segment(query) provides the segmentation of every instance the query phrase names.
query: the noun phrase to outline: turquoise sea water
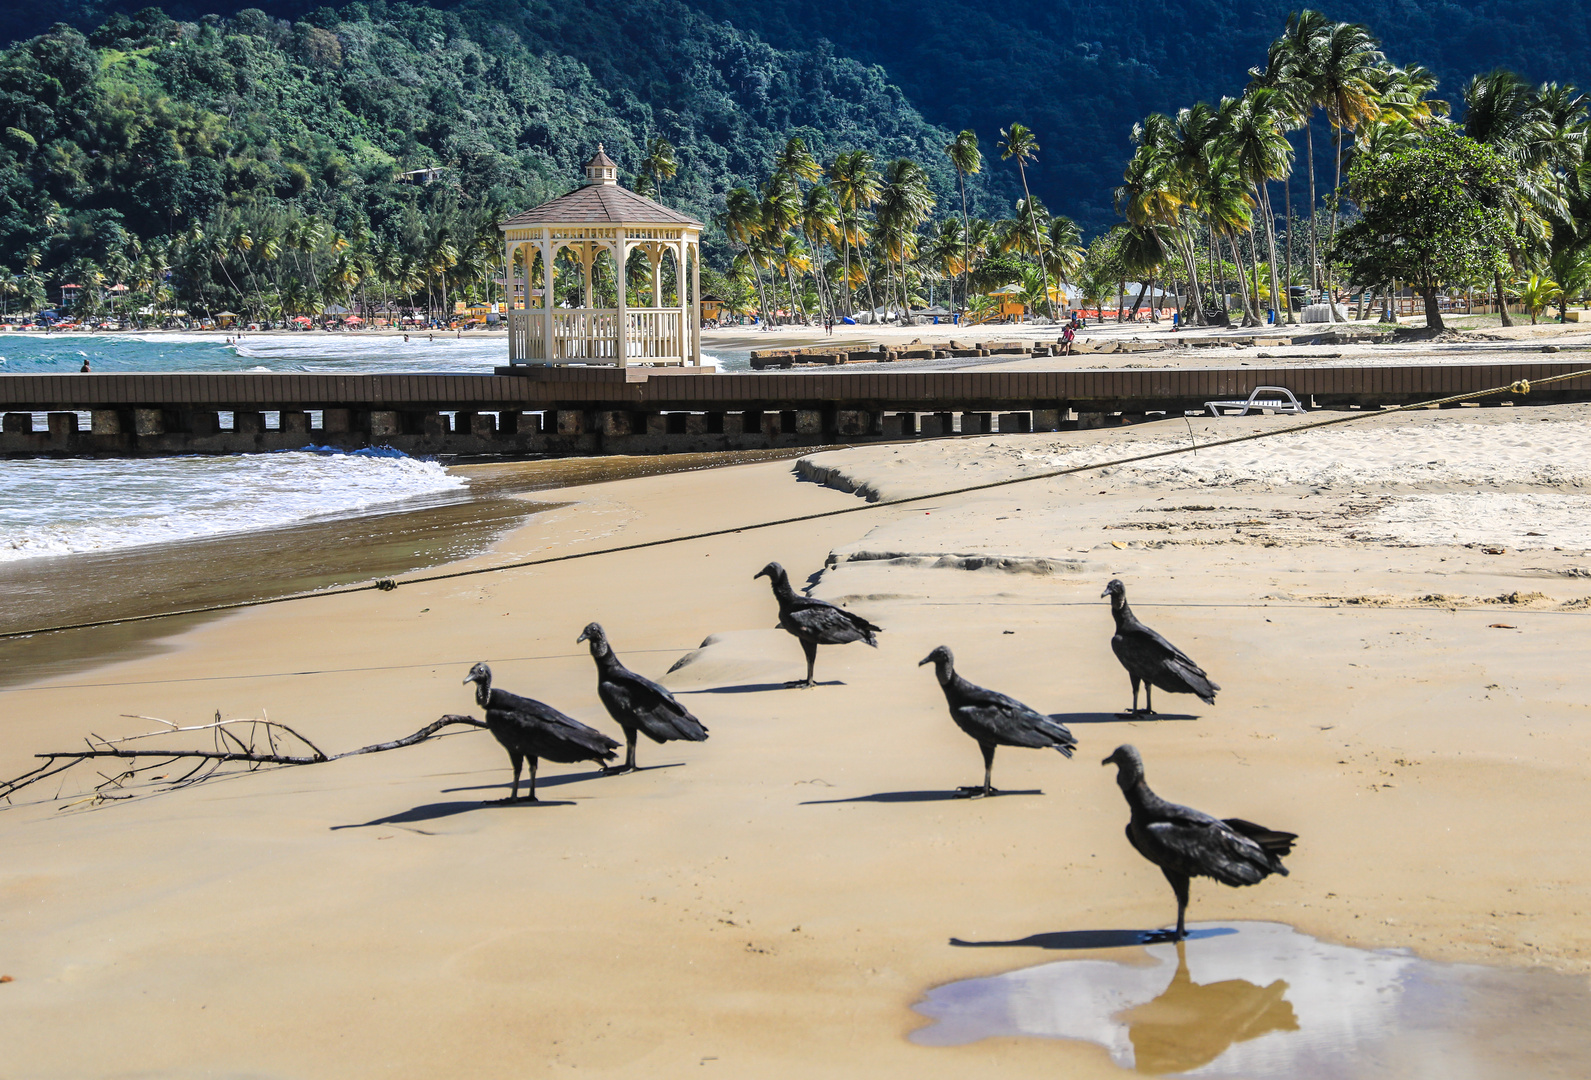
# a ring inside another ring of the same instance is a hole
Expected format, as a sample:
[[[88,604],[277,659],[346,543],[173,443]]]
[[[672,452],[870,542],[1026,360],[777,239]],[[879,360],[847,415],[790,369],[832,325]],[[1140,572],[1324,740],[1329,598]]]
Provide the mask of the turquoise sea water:
[[[246,335],[231,345],[224,334],[0,334],[0,374],[77,373],[86,359],[94,372],[213,372],[268,371],[349,373],[386,372],[489,372],[506,362],[507,344],[503,336],[459,338],[450,333],[414,333],[406,343],[401,336],[309,333]],[[723,370],[746,369],[748,353],[742,351],[723,358]]]

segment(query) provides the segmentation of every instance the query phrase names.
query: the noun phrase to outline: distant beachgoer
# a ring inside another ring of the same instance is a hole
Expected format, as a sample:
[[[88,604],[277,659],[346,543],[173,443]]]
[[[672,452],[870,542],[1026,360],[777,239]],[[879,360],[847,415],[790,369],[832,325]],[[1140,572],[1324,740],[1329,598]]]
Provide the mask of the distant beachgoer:
[[[90,373],[91,369],[90,360],[86,358],[85,359],[80,369],[80,373]]]
[[[410,340],[409,334],[405,333],[403,336],[403,341],[407,344]]]
[[[428,342],[434,342],[434,333],[432,334],[428,334]]]
[[[1061,340],[1062,348],[1061,355],[1071,355],[1075,336],[1075,331],[1072,325],[1068,324],[1063,328]]]

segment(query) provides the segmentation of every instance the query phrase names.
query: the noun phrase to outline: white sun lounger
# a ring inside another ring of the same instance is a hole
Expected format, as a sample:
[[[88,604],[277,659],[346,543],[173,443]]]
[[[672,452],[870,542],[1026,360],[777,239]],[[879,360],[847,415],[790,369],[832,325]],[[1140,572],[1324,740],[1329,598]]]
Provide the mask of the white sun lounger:
[[[1255,388],[1246,400],[1214,401],[1205,401],[1205,408],[1214,416],[1224,416],[1223,409],[1239,409],[1236,415],[1243,416],[1254,410],[1302,414],[1307,412],[1291,391],[1283,387],[1261,386]]]

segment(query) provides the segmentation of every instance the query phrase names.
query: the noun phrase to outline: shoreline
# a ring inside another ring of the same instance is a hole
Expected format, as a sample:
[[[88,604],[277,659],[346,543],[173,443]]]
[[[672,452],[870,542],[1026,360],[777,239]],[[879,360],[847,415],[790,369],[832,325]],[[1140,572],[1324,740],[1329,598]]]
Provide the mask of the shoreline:
[[[352,512],[319,516],[290,525],[169,542],[0,562],[0,598],[6,599],[0,633],[288,596],[451,565],[489,554],[498,541],[553,505],[535,500],[534,493],[570,486],[609,483],[635,477],[701,470],[796,456],[797,450],[472,463],[450,466],[448,471],[469,475],[471,486],[461,491],[417,496]],[[23,684],[35,678],[82,671],[163,650],[164,642],[227,613],[217,612],[0,639],[0,688]]]

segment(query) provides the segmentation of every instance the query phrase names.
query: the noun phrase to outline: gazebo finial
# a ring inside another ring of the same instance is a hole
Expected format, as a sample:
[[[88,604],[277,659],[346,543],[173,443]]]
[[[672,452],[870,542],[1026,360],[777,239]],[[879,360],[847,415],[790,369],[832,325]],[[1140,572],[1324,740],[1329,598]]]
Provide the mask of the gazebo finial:
[[[596,153],[587,164],[585,168],[588,184],[617,185],[617,165],[605,153],[603,145],[600,141]]]

